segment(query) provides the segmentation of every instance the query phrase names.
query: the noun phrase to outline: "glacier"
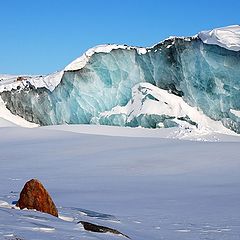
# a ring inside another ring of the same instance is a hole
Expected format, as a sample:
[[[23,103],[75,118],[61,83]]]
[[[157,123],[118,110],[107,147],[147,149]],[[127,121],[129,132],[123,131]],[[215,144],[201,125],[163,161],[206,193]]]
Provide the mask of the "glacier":
[[[102,45],[89,50],[82,56],[71,63],[64,70],[45,76],[27,77],[21,81],[8,81],[4,79],[0,85],[0,95],[6,107],[13,114],[21,117],[28,121],[41,125],[68,124],[95,124],[155,128],[180,126],[187,128],[191,127],[198,128],[202,127],[210,128],[214,131],[225,128],[240,134],[240,26],[236,25],[209,31],[204,31],[192,37],[171,37],[149,48],[135,47],[124,45]]]

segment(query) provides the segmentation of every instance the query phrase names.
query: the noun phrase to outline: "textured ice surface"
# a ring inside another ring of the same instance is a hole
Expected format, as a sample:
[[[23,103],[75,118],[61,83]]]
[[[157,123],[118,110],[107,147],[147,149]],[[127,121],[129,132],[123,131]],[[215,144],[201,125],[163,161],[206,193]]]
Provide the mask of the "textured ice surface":
[[[78,70],[82,68],[87,64],[91,57],[93,55],[96,53],[109,53],[113,50],[120,49],[125,49],[129,50],[132,49],[136,49],[139,54],[145,54],[146,52],[146,48],[138,47],[132,47],[125,45],[109,44],[107,45],[100,45],[90,49],[80,57],[75,60],[68,65],[64,70],[67,71],[74,71]]]
[[[113,115],[103,119],[104,113],[113,111],[118,107],[125,107],[133,98],[133,87],[140,83],[147,83],[169,92],[169,97],[165,101],[168,106],[171,98],[180,97],[190,106],[198,110],[213,120],[219,121],[226,127],[236,132],[240,133],[240,118],[238,113],[240,109],[240,103],[239,99],[240,89],[240,52],[227,49],[216,45],[206,44],[198,37],[191,38],[170,38],[150,48],[136,48],[123,45],[105,45],[90,50],[83,56],[75,61],[66,68],[59,82],[59,74],[54,83],[61,82],[51,88],[44,86],[36,88],[34,82],[25,82],[24,87],[18,87],[9,91],[2,91],[1,96],[9,110],[14,114],[21,116],[27,120],[41,125],[85,123],[97,123],[113,125],[155,127],[171,127],[180,123],[171,119],[179,117],[173,112],[166,117],[162,108],[164,105],[159,104],[156,113],[147,111],[141,113],[141,105],[136,116],[130,115],[133,120],[129,125],[125,115],[117,116]],[[185,112],[186,118],[180,117],[181,122],[186,122],[194,126],[200,125],[189,117],[190,113]],[[148,110],[156,107],[156,100],[152,99],[153,105],[148,104]]]
[[[126,106],[117,106],[110,110],[102,113],[99,116],[92,120],[95,124],[124,126],[153,128],[164,127],[178,127],[191,129],[194,126],[202,130],[206,130],[222,132],[224,131],[222,124],[218,121],[214,121],[195,108],[188,105],[182,98],[157,87],[156,87],[149,83],[141,83],[133,87],[132,93],[132,97],[129,101]]]

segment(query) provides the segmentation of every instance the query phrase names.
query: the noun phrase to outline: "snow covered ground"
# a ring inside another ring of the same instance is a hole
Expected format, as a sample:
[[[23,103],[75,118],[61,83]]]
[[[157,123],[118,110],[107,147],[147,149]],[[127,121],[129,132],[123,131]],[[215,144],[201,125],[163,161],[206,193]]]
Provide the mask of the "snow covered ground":
[[[0,240],[48,240],[52,239],[63,240],[73,239],[100,240],[127,239],[123,236],[100,233],[90,233],[84,230],[79,221],[87,221],[116,229],[136,240],[240,240],[240,219],[239,215],[240,203],[240,137],[236,134],[226,135],[203,129],[181,127],[166,129],[159,129],[127,128],[91,125],[68,125],[40,127],[17,116],[13,116],[1,100],[0,107]],[[59,210],[60,218],[56,218],[46,214],[34,211],[16,209],[11,203],[18,200],[20,192],[27,179],[38,178],[49,191]],[[15,89],[30,83],[37,87],[45,87],[52,91],[59,83],[62,77],[63,71],[47,76],[28,76],[24,81],[17,81],[18,76],[0,75],[0,91]],[[239,25],[202,32],[198,35],[205,43],[218,45],[234,51],[239,51]],[[116,48],[126,48],[121,45],[108,45],[92,49],[68,66],[65,70],[75,70],[83,66],[94,53],[111,51]],[[138,54],[146,54],[146,49],[138,48]],[[231,110],[238,117],[239,111]]]
[[[25,240],[46,239],[102,239],[124,239],[124,237],[110,234],[86,232],[77,221],[83,220],[114,228],[128,235],[131,239],[144,240],[176,239],[181,240],[215,239],[240,240],[240,219],[239,214],[240,192],[240,158],[240,138],[235,136],[228,136],[215,134],[196,136],[196,139],[205,141],[188,141],[174,138],[181,138],[180,130],[174,129],[160,129],[156,130],[121,128],[117,127],[72,125],[30,128],[8,127],[0,121],[0,153],[0,239],[8,240],[19,239]],[[19,193],[25,182],[32,178],[39,178],[49,191],[59,210],[60,215],[59,219],[46,214],[27,210],[12,209],[12,201],[18,200]],[[190,134],[185,133],[185,139],[194,139]]]

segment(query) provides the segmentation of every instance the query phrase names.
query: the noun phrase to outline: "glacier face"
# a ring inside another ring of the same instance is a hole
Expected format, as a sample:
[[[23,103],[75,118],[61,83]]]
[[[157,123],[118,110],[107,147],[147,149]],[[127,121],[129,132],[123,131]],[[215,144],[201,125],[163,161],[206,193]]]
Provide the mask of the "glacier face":
[[[190,106],[179,96],[173,94],[166,90],[161,89],[149,83],[140,83],[133,87],[132,92],[132,97],[125,106],[117,106],[108,111],[100,113],[99,116],[92,119],[92,123],[96,124],[107,125],[127,126],[132,127],[158,128],[165,127],[165,128],[172,127],[180,127],[186,129],[190,129],[194,126],[200,129],[206,128],[207,125],[209,131],[221,131],[222,127],[220,122],[214,121],[205,115],[195,107]]]
[[[187,107],[182,115],[172,107],[171,98],[180,98],[192,109],[196,109],[211,119],[217,121],[221,121],[224,126],[240,134],[240,115],[235,113],[240,112],[240,51],[234,51],[215,45],[206,44],[198,37],[191,38],[171,38],[143,51],[133,47],[115,47],[109,51],[97,52],[85,56],[86,60],[81,67],[66,68],[61,77],[61,81],[52,91],[44,87],[36,88],[30,81],[23,87],[2,92],[1,97],[10,111],[15,114],[21,116],[27,120],[41,125],[85,123],[127,126],[160,127],[169,127],[178,125],[183,123],[198,126],[202,121],[195,117]],[[168,94],[164,101],[159,101],[161,98],[157,89],[165,90]],[[142,89],[146,88],[146,82],[152,93],[145,96]],[[131,102],[135,102],[139,99],[138,111],[136,112]],[[152,104],[146,103],[146,99],[153,100]],[[171,106],[170,110],[166,111],[166,105]],[[149,111],[142,111],[148,106]],[[117,114],[116,109],[120,110]],[[133,110],[128,112],[129,108]]]

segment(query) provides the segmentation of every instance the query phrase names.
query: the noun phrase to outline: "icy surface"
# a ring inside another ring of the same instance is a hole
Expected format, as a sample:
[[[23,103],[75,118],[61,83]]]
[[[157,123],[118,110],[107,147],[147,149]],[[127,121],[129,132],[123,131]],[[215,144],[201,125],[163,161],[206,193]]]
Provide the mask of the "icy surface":
[[[24,119],[16,115],[13,115],[6,107],[0,96],[0,127],[16,126],[29,127],[27,128],[37,127],[38,125],[27,121]]]
[[[209,44],[217,45],[224,48],[234,51],[240,51],[240,25],[234,25],[232,26],[218,28],[208,31],[203,31],[198,34],[199,37],[204,43]]]
[[[25,239],[58,240],[80,239],[93,240],[112,240],[125,238],[109,234],[91,233],[87,232],[77,223],[79,220],[88,221],[117,229],[128,235],[134,240],[157,240],[161,239],[196,240],[208,239],[215,240],[223,239],[230,240],[239,240],[240,225],[239,212],[239,189],[240,185],[239,168],[239,138],[234,138],[235,143],[226,136],[220,142],[216,137],[216,142],[198,142],[168,139],[161,139],[161,133],[168,129],[136,129],[101,126],[61,126],[43,127],[31,129],[17,128],[0,128],[0,147],[1,151],[0,186],[0,239],[7,240]],[[59,210],[60,218],[56,218],[49,215],[27,210],[12,209],[12,201],[17,201],[21,189],[26,181],[33,177],[41,180],[50,193]],[[158,137],[139,137],[140,131],[151,132],[152,136],[157,132]],[[93,135],[101,131],[113,136]],[[124,132],[130,137],[117,137]],[[79,133],[85,131],[91,132],[91,135]]]
[[[132,95],[132,99],[130,99],[126,106],[115,106],[112,110],[101,113],[98,118],[93,119],[95,124],[124,126],[137,127],[150,127],[154,128],[161,127],[178,127],[191,129],[195,127],[201,131],[212,132],[224,132],[230,134],[230,131],[226,129],[222,126],[221,122],[215,121],[206,116],[195,108],[190,106],[180,97],[170,93],[167,91],[156,87],[148,83],[141,83],[133,87]]]
[[[92,56],[93,55],[96,53],[109,53],[113,50],[120,49],[125,49],[129,50],[132,49],[136,49],[139,55],[140,54],[144,54],[147,52],[146,48],[142,48],[132,47],[125,45],[109,44],[105,44],[107,45],[100,45],[90,49],[85,53],[81,56],[69,64],[64,70],[67,71],[76,71],[82,69],[88,62]]]
[[[22,81],[15,81],[5,77],[0,84],[0,96],[12,114],[20,116],[27,120],[41,125],[64,124],[104,124],[136,127],[141,126],[150,128],[154,127],[174,127],[178,126],[193,127],[216,130],[225,133],[221,125],[235,132],[240,134],[240,103],[239,99],[240,89],[240,52],[230,50],[217,44],[205,44],[204,41],[210,43],[210,35],[222,42],[233,41],[237,42],[238,26],[232,26],[221,29],[216,29],[211,32],[202,32],[199,36],[184,38],[172,37],[150,48],[141,48],[122,45],[103,45],[90,49],[82,56],[67,66],[64,70],[53,75],[29,77]],[[151,94],[145,98],[142,91],[134,95],[135,87],[146,83],[151,84]],[[132,101],[136,101],[139,96],[143,97],[136,108]],[[184,110],[174,107],[177,98]],[[159,92],[164,93],[164,101],[158,99]],[[195,115],[204,117],[205,121],[199,121],[198,117],[194,121]],[[205,41],[200,37],[206,36]],[[124,111],[119,114],[115,113],[119,111]],[[214,125],[211,120],[216,121]]]

